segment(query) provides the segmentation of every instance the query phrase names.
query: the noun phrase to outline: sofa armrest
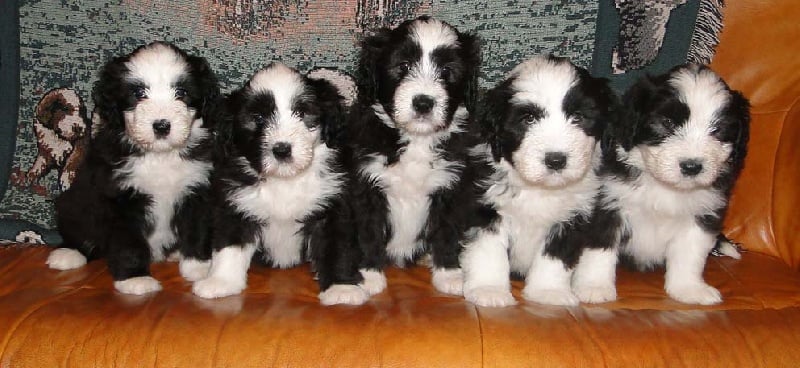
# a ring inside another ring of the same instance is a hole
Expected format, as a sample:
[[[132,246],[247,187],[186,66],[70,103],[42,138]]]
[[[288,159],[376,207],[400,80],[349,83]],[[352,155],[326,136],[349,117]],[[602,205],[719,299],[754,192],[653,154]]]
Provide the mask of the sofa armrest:
[[[800,217],[797,212],[800,207],[800,165],[798,161],[800,155],[800,100],[797,100],[787,114],[783,124],[775,160],[774,186],[772,192],[773,212],[773,226],[778,254],[795,269],[800,269],[800,243],[798,235],[800,228]]]
[[[717,53],[711,66],[726,79],[732,88],[742,91],[750,100],[752,107],[751,136],[745,168],[734,190],[725,226],[726,234],[750,250],[781,257],[784,261],[796,268],[800,265],[800,244],[792,232],[799,226],[796,214],[800,184],[796,161],[798,157],[796,143],[800,137],[800,112],[797,103],[800,92],[800,60],[796,56],[796,43],[800,36],[800,30],[792,14],[800,13],[800,2],[792,0],[770,1],[727,2],[724,12],[724,24]]]

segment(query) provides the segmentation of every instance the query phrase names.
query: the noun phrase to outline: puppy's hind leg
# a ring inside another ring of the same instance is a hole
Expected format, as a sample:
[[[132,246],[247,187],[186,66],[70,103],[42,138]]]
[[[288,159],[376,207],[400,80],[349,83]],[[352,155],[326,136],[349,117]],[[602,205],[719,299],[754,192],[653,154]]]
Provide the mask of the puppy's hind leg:
[[[106,217],[104,208],[100,199],[90,190],[81,189],[64,191],[55,201],[57,227],[62,238],[62,244],[50,253],[46,262],[50,268],[60,270],[67,270],[81,267],[91,260],[104,255],[105,244],[102,243],[107,237],[104,233],[109,225],[102,221]]]

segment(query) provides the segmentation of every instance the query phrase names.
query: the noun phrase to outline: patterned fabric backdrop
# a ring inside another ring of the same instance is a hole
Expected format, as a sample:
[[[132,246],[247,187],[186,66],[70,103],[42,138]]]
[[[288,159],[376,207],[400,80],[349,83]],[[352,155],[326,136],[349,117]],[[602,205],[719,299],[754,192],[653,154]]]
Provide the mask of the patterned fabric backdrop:
[[[380,0],[328,0],[306,1],[276,0],[181,0],[165,1],[143,0],[104,1],[28,0],[20,3],[20,96],[15,155],[13,159],[8,189],[0,205],[0,238],[31,242],[59,242],[54,228],[52,199],[69,185],[88,138],[82,116],[92,109],[90,93],[98,68],[112,56],[128,53],[138,46],[153,40],[168,40],[191,52],[207,57],[220,78],[225,92],[244,82],[250,74],[271,61],[281,61],[303,70],[325,67],[347,72],[353,72],[358,41],[364,32],[379,26],[392,25],[417,15],[431,14],[449,22],[462,30],[477,32],[484,42],[482,86],[489,86],[524,58],[541,53],[551,53],[572,58],[578,64],[588,68],[591,61],[598,2],[591,0],[533,1],[421,0],[396,1]]]

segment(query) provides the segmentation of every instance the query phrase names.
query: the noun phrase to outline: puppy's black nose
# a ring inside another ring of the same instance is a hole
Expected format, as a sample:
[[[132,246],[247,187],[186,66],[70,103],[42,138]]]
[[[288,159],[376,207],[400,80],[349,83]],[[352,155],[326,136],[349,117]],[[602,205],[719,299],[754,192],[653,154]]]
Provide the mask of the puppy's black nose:
[[[171,125],[170,121],[163,119],[159,119],[161,120],[157,120],[152,124],[153,130],[157,138],[162,138],[168,135],[170,131]]]
[[[545,155],[544,162],[547,167],[552,170],[558,171],[562,169],[566,166],[567,162],[567,155],[562,152],[546,152]]]
[[[290,158],[292,154],[292,149],[291,144],[283,142],[279,142],[274,145],[272,149],[273,154],[276,159],[281,160],[285,160]]]
[[[680,162],[679,165],[681,172],[684,176],[692,177],[698,175],[703,169],[703,165],[701,161],[696,159],[688,159]]]
[[[430,112],[435,104],[435,100],[431,96],[425,95],[415,95],[412,100],[412,105],[415,111],[422,114],[425,114]]]

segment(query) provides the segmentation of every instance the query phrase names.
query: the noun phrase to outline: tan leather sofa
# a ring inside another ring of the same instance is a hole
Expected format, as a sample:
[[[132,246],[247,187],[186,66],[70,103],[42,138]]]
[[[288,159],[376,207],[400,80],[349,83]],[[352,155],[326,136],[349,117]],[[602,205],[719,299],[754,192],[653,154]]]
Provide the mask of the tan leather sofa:
[[[362,307],[320,307],[316,287],[305,267],[285,271],[251,267],[248,287],[243,295],[210,301],[194,297],[173,263],[153,266],[154,276],[163,282],[164,291],[150,296],[136,297],[117,294],[102,262],[94,262],[82,269],[60,273],[44,266],[49,248],[14,245],[0,249],[0,367],[149,367],[362,366],[543,367],[547,366],[728,367],[800,367],[800,216],[797,211],[800,204],[800,23],[800,2],[793,0],[728,1],[722,38],[713,67],[751,99],[753,117],[750,151],[742,178],[736,187],[725,232],[750,250],[740,259],[710,258],[705,280],[722,290],[725,303],[710,307],[684,305],[668,299],[663,291],[663,273],[644,274],[618,271],[618,301],[602,305],[561,308],[525,303],[505,309],[476,308],[460,298],[439,294],[431,288],[427,269],[388,270],[389,289]],[[519,298],[520,284],[514,283],[514,292]]]

